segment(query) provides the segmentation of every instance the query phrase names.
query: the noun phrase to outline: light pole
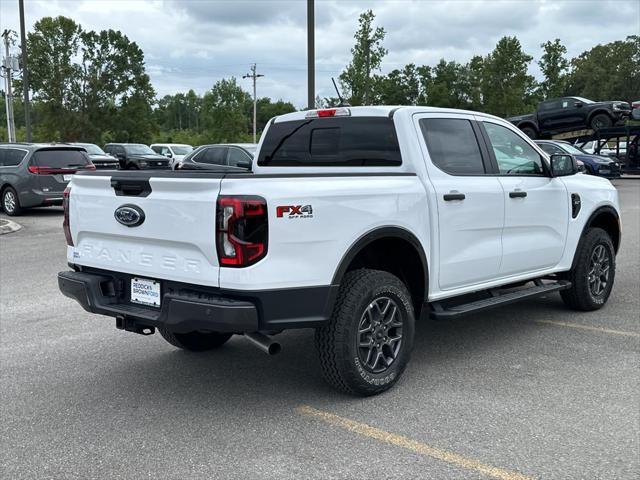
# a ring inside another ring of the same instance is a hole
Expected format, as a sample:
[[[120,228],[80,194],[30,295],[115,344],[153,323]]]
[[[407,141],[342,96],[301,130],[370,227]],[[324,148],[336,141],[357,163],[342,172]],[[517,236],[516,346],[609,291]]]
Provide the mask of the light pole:
[[[315,23],[314,0],[307,0],[307,43],[308,77],[308,109],[315,109],[315,28]]]
[[[31,130],[30,113],[29,90],[28,70],[27,63],[27,55],[26,36],[24,14],[24,0],[19,0],[20,31],[21,37],[22,70],[23,96],[25,120],[25,137],[26,142],[31,142]]]
[[[256,73],[256,64],[254,63],[251,67],[251,74],[246,74],[241,78],[252,78],[253,82],[253,144],[257,143],[256,140],[256,131],[257,109],[256,82],[257,78],[265,76],[264,75]]]

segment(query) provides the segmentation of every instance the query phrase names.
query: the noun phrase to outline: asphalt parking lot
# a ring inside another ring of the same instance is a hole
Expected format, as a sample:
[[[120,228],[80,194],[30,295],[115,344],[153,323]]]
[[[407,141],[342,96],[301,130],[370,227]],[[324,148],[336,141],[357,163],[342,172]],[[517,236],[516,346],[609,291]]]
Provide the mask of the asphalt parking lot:
[[[587,314],[568,311],[557,294],[447,323],[419,322],[414,353],[405,375],[393,390],[371,399],[351,398],[335,392],[322,381],[310,331],[287,332],[280,337],[284,352],[270,358],[241,338],[235,338],[219,351],[196,354],[176,350],[157,335],[145,337],[116,330],[114,319],[87,314],[74,302],[59,294],[55,273],[66,268],[61,209],[37,209],[18,219],[23,229],[0,237],[0,470],[6,479],[75,478],[81,479],[198,478],[343,478],[462,479],[485,478],[520,479],[639,479],[640,475],[640,180],[617,180],[623,211],[623,245],[618,257],[616,282],[611,299],[603,310]]]

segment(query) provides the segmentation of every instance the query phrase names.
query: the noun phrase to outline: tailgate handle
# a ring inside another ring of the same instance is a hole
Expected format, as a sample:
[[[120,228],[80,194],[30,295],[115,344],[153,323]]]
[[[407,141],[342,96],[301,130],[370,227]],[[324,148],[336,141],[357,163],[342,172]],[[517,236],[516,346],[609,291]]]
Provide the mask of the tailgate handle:
[[[142,197],[146,197],[152,192],[151,187],[148,179],[144,180],[139,179],[121,178],[111,178],[111,187],[114,189],[116,196]]]

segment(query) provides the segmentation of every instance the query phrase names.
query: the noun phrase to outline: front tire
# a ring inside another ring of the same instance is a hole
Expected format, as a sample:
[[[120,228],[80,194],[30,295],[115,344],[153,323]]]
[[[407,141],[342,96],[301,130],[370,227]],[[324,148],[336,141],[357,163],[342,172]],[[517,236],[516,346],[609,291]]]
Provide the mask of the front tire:
[[[526,135],[533,140],[537,139],[538,137],[537,131],[534,128],[530,127],[524,127],[523,129],[522,127],[522,132]]]
[[[602,308],[608,300],[613,286],[615,275],[615,250],[610,237],[602,228],[589,228],[578,245],[574,267],[563,276],[572,283],[571,288],[561,291],[561,296],[565,304],[574,310],[591,311]]]
[[[16,190],[12,187],[7,187],[2,193],[1,201],[2,207],[5,213],[9,216],[17,216],[22,214],[23,210],[20,204],[19,198]]]
[[[162,337],[169,343],[174,346],[185,350],[197,352],[210,350],[221,347],[230,339],[233,334],[229,333],[211,332],[206,333],[202,332],[174,333],[164,328],[160,327],[158,329]]]
[[[367,396],[378,394],[392,387],[399,379],[408,363],[413,345],[414,333],[414,314],[410,295],[405,285],[396,277],[388,272],[362,269],[346,273],[329,322],[316,330],[315,339],[323,375],[326,381],[338,390],[354,395]]]
[[[596,115],[591,119],[590,124],[591,128],[595,130],[610,127],[614,124],[612,120],[607,114],[602,113]]]

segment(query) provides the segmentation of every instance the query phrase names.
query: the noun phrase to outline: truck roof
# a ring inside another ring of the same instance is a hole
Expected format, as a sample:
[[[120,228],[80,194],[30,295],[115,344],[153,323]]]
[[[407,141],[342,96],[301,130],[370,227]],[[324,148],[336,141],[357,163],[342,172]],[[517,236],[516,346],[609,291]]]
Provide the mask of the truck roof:
[[[331,107],[320,109],[299,111],[281,115],[275,118],[274,122],[298,121],[307,119],[310,112],[316,112],[324,110],[339,109],[348,109],[351,117],[380,117],[391,116],[398,111],[406,111],[410,114],[415,113],[462,113],[494,118],[500,118],[494,116],[479,112],[458,109],[444,108],[425,106],[344,106],[342,107]]]

